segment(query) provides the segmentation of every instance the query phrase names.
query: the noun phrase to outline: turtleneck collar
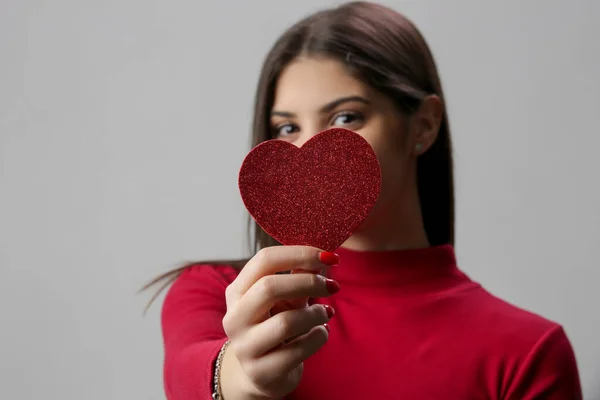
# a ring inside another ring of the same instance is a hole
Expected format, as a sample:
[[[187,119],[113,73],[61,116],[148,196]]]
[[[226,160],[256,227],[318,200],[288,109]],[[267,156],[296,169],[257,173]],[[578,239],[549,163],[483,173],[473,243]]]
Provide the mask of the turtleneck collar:
[[[335,251],[340,257],[340,264],[331,268],[328,275],[341,284],[342,291],[355,288],[366,290],[373,289],[379,292],[390,289],[398,293],[407,293],[438,291],[461,282],[469,281],[467,277],[458,269],[453,246],[449,245],[443,245],[425,248],[405,250],[371,251],[363,251],[353,250],[341,247]]]

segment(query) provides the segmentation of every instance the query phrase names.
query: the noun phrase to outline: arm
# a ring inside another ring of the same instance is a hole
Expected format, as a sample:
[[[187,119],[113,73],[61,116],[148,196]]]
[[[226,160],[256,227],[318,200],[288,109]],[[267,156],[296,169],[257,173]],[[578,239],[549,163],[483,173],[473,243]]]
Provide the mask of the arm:
[[[506,399],[525,400],[582,400],[582,394],[576,360],[572,347],[562,327],[556,326],[545,334],[536,344],[524,361],[511,384],[505,397]]]
[[[198,400],[211,399],[214,363],[221,347],[227,339],[222,326],[222,319],[226,312],[225,289],[236,277],[238,271],[231,267],[203,265],[188,269],[176,280],[166,296],[162,311],[162,327],[165,353],[164,368],[164,386],[167,400]]]

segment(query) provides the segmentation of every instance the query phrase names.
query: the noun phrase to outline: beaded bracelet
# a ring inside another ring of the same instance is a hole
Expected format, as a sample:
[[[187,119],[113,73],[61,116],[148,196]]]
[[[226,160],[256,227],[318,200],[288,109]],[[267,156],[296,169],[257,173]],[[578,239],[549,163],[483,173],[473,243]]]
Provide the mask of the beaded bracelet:
[[[220,379],[220,374],[221,366],[225,352],[226,348],[230,344],[230,340],[227,340],[223,345],[217,357],[215,365],[215,369],[213,381],[214,383],[214,390],[212,396],[213,400],[224,400],[221,392]]]

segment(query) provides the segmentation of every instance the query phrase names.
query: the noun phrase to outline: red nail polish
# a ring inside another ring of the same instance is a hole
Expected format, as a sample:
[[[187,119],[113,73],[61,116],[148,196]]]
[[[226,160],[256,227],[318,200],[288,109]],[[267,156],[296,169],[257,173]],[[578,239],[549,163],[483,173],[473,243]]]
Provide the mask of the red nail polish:
[[[325,283],[326,285],[326,289],[327,289],[329,293],[333,294],[339,292],[340,288],[340,287],[339,283],[331,279],[329,279],[327,278]]]
[[[333,266],[338,264],[339,262],[339,255],[335,253],[331,252],[321,252],[319,255],[319,260],[323,263],[327,265]]]
[[[329,324],[326,323],[322,325],[328,330],[326,331],[330,332],[330,328]]]
[[[323,306],[326,310],[329,319],[330,319],[335,315],[335,311],[332,306],[327,305],[323,305]]]

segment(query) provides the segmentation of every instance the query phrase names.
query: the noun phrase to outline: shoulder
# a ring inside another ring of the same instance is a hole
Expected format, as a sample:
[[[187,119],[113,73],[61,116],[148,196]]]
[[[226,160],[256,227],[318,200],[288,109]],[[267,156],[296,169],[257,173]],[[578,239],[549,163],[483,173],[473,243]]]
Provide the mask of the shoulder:
[[[477,297],[470,302],[469,311],[472,315],[471,326],[478,326],[474,342],[485,356],[483,363],[496,376],[502,376],[503,392],[511,395],[506,398],[526,398],[536,391],[554,393],[552,387],[558,388],[561,394],[570,394],[568,398],[579,399],[580,393],[578,371],[573,348],[562,325],[537,313],[515,305],[494,295],[482,288],[473,294]]]
[[[519,306],[498,297],[484,290],[482,298],[486,299],[480,303],[482,312],[492,345],[501,344],[509,355],[522,362],[534,352],[553,350],[550,352],[571,351],[569,342],[564,329],[560,323],[535,312]]]
[[[241,269],[242,262],[218,263],[197,263],[191,264],[184,269],[177,278],[174,284],[192,284],[209,283],[220,286],[225,285],[225,287],[235,280]]]
[[[238,262],[226,263],[192,263],[186,266],[173,281],[172,285],[167,292],[163,306],[163,310],[174,307],[178,308],[183,304],[203,304],[209,302],[221,302],[224,298],[224,293],[226,289],[235,279],[238,275],[241,269],[242,261]]]
[[[465,293],[452,304],[456,309],[455,316],[460,316],[460,322],[456,327],[458,331],[470,338],[470,346],[474,346],[479,354],[484,355],[489,360],[502,360],[503,366],[512,365],[515,369],[534,351],[544,342],[558,339],[565,335],[563,327],[557,322],[531,310],[516,305],[493,294],[482,287]]]
[[[534,344],[539,339],[550,331],[554,331],[561,327],[559,323],[531,310],[516,305],[493,294],[482,287],[480,287],[476,290],[472,291],[468,294],[468,300],[462,303],[466,310],[462,310],[470,317],[468,317],[472,322],[480,324],[484,330],[491,333],[491,337],[501,337],[505,339],[511,339],[526,347]]]

